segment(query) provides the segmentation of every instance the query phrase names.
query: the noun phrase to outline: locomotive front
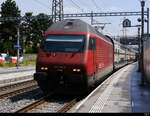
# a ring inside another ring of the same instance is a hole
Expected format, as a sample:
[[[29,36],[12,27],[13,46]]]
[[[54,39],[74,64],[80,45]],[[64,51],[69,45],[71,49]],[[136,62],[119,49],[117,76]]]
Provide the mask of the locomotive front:
[[[57,91],[61,92],[62,91],[63,93],[68,90],[77,90],[77,92],[84,90],[82,89],[87,87],[86,86],[85,71],[86,71],[84,62],[85,58],[85,54],[84,53],[86,45],[85,46],[86,40],[86,34],[79,32],[58,31],[54,31],[48,30],[45,34],[44,39],[42,40],[37,59],[36,66],[36,73],[34,74],[34,78],[37,82],[40,87],[43,91],[43,92],[47,94],[51,91]]]

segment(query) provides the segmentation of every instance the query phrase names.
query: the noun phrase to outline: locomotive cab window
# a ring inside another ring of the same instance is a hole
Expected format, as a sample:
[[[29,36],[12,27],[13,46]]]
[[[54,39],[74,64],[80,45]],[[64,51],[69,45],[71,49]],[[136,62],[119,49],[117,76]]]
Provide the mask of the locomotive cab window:
[[[49,34],[51,35],[47,35],[46,38],[44,45],[44,48],[43,49],[47,51],[56,52],[78,52],[76,53],[81,52],[79,53],[83,52],[84,46],[85,37],[82,35],[55,35]]]
[[[90,38],[89,41],[89,50],[96,50],[96,39],[92,38]]]

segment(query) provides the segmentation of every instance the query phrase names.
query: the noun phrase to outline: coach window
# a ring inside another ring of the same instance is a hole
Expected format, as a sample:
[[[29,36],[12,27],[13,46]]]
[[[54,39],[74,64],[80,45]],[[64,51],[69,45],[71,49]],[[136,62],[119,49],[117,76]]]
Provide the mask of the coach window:
[[[117,48],[115,48],[115,53],[117,53]]]
[[[89,41],[89,50],[96,50],[96,39],[92,38],[90,38]]]

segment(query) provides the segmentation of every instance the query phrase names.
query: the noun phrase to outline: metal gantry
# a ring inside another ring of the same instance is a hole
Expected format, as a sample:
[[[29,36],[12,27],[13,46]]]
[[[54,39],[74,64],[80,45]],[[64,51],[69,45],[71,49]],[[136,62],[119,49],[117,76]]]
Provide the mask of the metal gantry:
[[[49,19],[50,18],[56,19],[57,22],[58,19],[61,20],[64,18],[68,18],[79,17],[99,17],[114,16],[141,16],[141,11],[135,12],[108,12],[104,13],[106,12],[102,13],[81,13],[67,14],[63,14],[63,17],[62,14],[61,13],[57,13],[54,9],[53,12],[55,11],[57,15],[48,15]],[[26,18],[24,17],[2,17],[1,16],[0,21],[10,21],[19,20],[23,20]],[[46,17],[39,17],[33,16],[29,18],[33,19],[42,18],[48,18]],[[148,15],[148,11],[144,11],[144,15],[148,16],[146,15]],[[62,18],[59,19],[59,17],[61,17],[62,15]]]
[[[63,19],[64,14],[63,9],[63,0],[53,0],[52,5],[52,16],[51,16],[54,23],[56,23],[58,21],[64,20]]]

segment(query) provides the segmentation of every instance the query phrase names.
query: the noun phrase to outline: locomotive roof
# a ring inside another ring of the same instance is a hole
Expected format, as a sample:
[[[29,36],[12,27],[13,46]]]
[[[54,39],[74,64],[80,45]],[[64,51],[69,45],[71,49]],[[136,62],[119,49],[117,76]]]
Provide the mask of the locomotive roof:
[[[98,31],[93,27],[87,23],[79,19],[66,19],[62,21],[60,21],[58,22],[53,24],[49,27],[47,31],[57,31],[72,32],[90,32],[95,34],[101,37],[107,41],[111,42],[112,44],[112,42],[111,38],[109,38],[105,36],[101,33]]]

